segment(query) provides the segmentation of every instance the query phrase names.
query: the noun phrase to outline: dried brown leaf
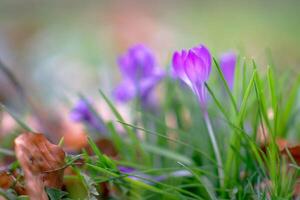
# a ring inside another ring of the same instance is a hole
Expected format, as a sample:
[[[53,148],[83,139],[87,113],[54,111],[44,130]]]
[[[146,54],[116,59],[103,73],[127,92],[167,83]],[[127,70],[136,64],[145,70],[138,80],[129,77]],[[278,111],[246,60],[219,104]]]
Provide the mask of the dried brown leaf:
[[[5,172],[1,172],[0,175],[0,188],[5,189],[7,189],[11,187],[13,183],[14,180],[13,179],[9,174],[10,173]]]
[[[64,163],[65,154],[61,147],[50,143],[43,134],[33,133],[28,132],[22,134],[15,139],[15,149],[16,155],[24,172],[25,178],[26,189],[29,196],[31,200],[46,200],[48,199],[47,195],[45,191],[45,187],[57,188],[61,188],[63,181],[63,174],[65,162]]]
[[[18,176],[18,174],[12,174],[8,172],[4,171],[2,172],[0,172],[0,188],[6,190],[10,188],[14,189],[17,193],[17,194],[21,195],[25,195],[26,193],[26,191],[23,185],[17,180],[16,175]]]

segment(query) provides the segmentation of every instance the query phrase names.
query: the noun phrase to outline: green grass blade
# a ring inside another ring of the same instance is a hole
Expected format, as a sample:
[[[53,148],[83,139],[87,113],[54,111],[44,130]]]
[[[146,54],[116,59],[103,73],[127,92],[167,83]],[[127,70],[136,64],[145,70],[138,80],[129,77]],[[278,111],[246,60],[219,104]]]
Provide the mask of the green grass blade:
[[[254,83],[255,77],[257,73],[255,69],[255,71],[253,73],[249,83],[247,87],[241,104],[238,117],[238,122],[239,124],[242,123],[245,116],[247,106],[247,102],[249,98],[250,94],[251,91],[254,85]]]
[[[266,98],[262,82],[260,78],[258,72],[255,77],[255,90],[260,109],[265,123],[267,127],[271,134],[272,132],[273,134],[272,129],[270,123],[270,121],[267,114],[267,109]],[[253,65],[254,69],[257,69],[256,64],[254,60],[252,60]]]
[[[273,111],[275,111],[277,107],[277,99],[276,88],[274,80],[274,75],[273,70],[269,65],[268,68],[267,75],[269,86],[269,87],[271,95],[271,99]]]
[[[217,106],[227,120],[230,121],[229,114],[224,108],[220,102],[211,89],[206,82],[205,85],[207,89],[214,101]]]
[[[296,83],[292,88],[287,99],[287,102],[284,108],[283,115],[282,113],[282,118],[280,118],[281,122],[281,125],[278,131],[279,131],[280,136],[283,137],[287,135],[288,131],[288,129],[287,124],[290,118],[291,114],[291,113],[294,109],[293,108],[295,104],[297,97],[300,85],[300,74],[297,79]]]
[[[218,72],[220,76],[225,87],[225,89],[231,100],[232,104],[234,108],[235,113],[238,113],[238,108],[236,102],[230,89],[228,85],[226,80],[225,79],[223,74],[217,61],[214,57],[213,60],[217,69]]]

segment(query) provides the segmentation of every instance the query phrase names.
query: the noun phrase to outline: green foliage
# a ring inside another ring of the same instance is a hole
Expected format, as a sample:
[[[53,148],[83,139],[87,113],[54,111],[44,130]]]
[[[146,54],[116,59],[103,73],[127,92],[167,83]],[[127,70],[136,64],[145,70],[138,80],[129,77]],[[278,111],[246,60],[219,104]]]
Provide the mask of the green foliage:
[[[101,90],[100,94],[116,118],[106,123],[108,134],[104,136],[111,140],[118,153],[117,159],[104,154],[89,134],[88,141],[92,154],[84,148],[78,155],[68,155],[66,159],[66,166],[70,166],[74,174],[65,176],[65,181],[71,183],[66,186],[67,192],[47,187],[47,192],[51,200],[55,200],[71,198],[88,199],[108,198],[100,188],[104,187],[110,191],[109,198],[114,199],[210,199],[292,199],[294,187],[299,173],[299,167],[292,154],[286,149],[288,156],[283,156],[276,142],[279,137],[287,139],[299,137],[299,126],[292,122],[297,119],[297,112],[299,104],[297,104],[300,82],[300,76],[297,77],[295,84],[288,84],[284,87],[280,87],[281,80],[274,66],[268,66],[266,74],[262,73],[254,61],[240,56],[235,75],[235,84],[233,91],[229,88],[216,59],[214,59],[215,72],[209,82],[205,83],[210,97],[208,109],[217,142],[212,145],[209,139],[203,116],[194,96],[191,92],[180,87],[177,81],[167,77],[163,85],[166,92],[162,102],[157,104],[159,112],[153,113],[143,110],[139,105],[132,110],[133,122],[126,122],[116,106]],[[218,145],[224,170],[224,178],[217,172],[220,167],[215,158],[213,145]],[[9,199],[19,199],[28,197],[18,197],[13,190],[0,190],[0,194]],[[23,120],[11,114],[23,129],[30,130]],[[14,156],[10,150],[1,147],[0,154]],[[129,172],[122,171],[121,167],[130,168]],[[90,108],[101,119],[101,114]],[[262,136],[266,137],[267,141],[262,141]],[[81,159],[81,165],[76,164]],[[17,163],[14,169],[18,167]]]
[[[66,197],[68,194],[67,192],[59,190],[60,189],[52,188],[46,188],[46,191],[50,200],[66,200],[70,199]]]

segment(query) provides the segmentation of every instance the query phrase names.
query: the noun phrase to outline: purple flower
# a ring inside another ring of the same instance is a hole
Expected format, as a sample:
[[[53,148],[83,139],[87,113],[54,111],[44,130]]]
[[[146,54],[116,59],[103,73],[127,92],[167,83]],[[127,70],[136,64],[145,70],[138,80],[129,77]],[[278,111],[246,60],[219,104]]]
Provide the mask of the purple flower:
[[[207,93],[205,86],[205,82],[209,79],[209,77],[211,70],[212,57],[208,49],[203,45],[199,45],[199,46],[192,48],[188,50],[182,50],[181,52],[177,52],[177,51],[173,54],[173,58],[172,62],[174,71],[177,77],[187,84],[197,96],[200,103],[201,108],[205,108],[206,105]]]
[[[118,168],[121,173],[125,173],[126,174],[135,172],[137,170],[135,168],[124,166],[118,166]]]
[[[147,179],[151,179],[155,178],[150,175],[148,175],[144,173],[142,173],[134,168],[130,167],[120,166],[118,166],[119,171],[123,174],[129,175],[128,176],[128,178],[132,178],[131,179],[140,181],[151,184],[151,182],[148,182]]]
[[[228,52],[221,55],[220,60],[220,67],[224,76],[225,80],[226,80],[229,87],[231,89],[233,88],[234,80],[235,69],[237,58],[236,59],[236,54],[232,52]]]
[[[70,117],[73,121],[77,122],[81,122],[86,124],[89,127],[100,132],[100,133],[104,134],[106,133],[106,129],[104,123],[100,117],[92,110],[92,106],[90,102],[88,100],[81,98],[75,105],[71,111],[70,113]]]
[[[153,54],[149,49],[142,45],[136,45],[130,48],[129,48],[127,52],[118,59],[118,63],[123,79],[118,87],[114,91],[114,96],[117,101],[122,102],[127,102],[131,100],[136,97],[143,101],[147,101],[151,92],[153,89],[163,77],[164,75],[163,71],[159,68],[156,62],[155,58]]]

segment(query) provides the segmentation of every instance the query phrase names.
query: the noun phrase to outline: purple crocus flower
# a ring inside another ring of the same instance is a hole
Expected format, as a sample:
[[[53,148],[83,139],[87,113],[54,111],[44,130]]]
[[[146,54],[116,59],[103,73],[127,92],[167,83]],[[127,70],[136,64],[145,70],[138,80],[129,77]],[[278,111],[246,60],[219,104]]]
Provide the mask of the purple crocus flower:
[[[123,79],[119,86],[114,90],[114,96],[117,101],[126,103],[136,97],[140,99],[143,102],[147,102],[151,92],[153,89],[163,77],[164,73],[158,66],[156,62],[155,58],[153,54],[149,49],[142,45],[136,45],[130,48],[129,48],[127,52],[118,59],[118,63]]]
[[[90,102],[88,100],[81,98],[75,105],[71,111],[70,114],[71,121],[72,120],[76,122],[80,122],[84,123],[89,127],[103,134],[107,133],[106,132],[106,129],[104,123],[100,117],[92,110],[92,106]]]
[[[200,104],[200,108],[202,109],[204,118],[208,131],[208,132],[214,151],[218,166],[218,171],[220,179],[220,184],[222,187],[224,178],[223,166],[221,156],[215,135],[213,131],[210,119],[208,114],[206,105],[207,97],[207,91],[205,85],[205,83],[209,78],[211,70],[212,61],[212,57],[208,49],[204,45],[200,45],[195,47],[188,50],[183,50],[180,52],[175,52],[173,55],[173,68],[176,75],[178,77],[188,85],[196,95]]]
[[[233,52],[228,52],[223,54],[222,54],[220,58],[220,67],[224,76],[225,80],[226,80],[229,87],[231,90],[233,87],[234,81],[234,77],[236,64],[237,58],[236,59],[236,54]]]
[[[173,55],[173,61],[172,59],[173,68],[175,75],[188,85],[197,96],[201,107],[203,110],[206,106],[207,92],[205,87],[205,83],[209,78],[211,70],[212,57],[208,49],[204,45],[200,45],[187,50],[183,50],[180,52],[176,51]]]

